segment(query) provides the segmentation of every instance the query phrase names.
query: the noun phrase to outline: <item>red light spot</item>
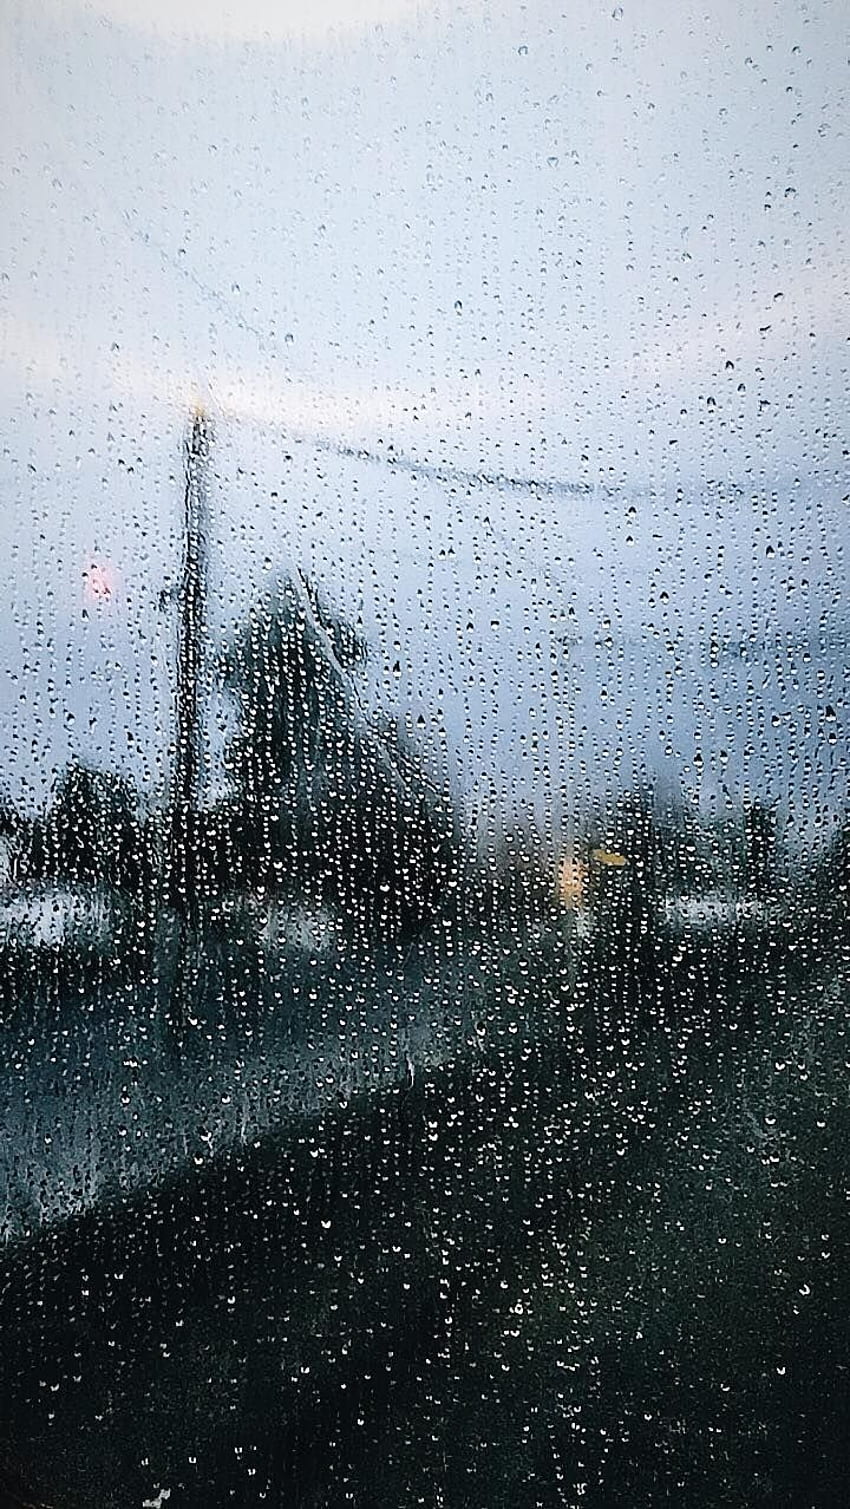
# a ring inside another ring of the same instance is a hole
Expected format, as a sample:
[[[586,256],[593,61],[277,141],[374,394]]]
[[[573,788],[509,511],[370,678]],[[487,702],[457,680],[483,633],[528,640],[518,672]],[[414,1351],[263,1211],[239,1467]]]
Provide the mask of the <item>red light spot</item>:
[[[116,585],[116,575],[113,567],[107,562],[92,562],[83,573],[84,593],[87,602],[94,604],[101,605],[108,603],[113,599]]]

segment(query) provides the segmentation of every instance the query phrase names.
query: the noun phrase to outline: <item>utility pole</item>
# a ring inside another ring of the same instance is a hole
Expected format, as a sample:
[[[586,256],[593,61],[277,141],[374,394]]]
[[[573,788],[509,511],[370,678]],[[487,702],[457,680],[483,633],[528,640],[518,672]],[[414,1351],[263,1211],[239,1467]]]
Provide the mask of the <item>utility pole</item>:
[[[199,840],[197,817],[199,806],[201,758],[201,691],[206,607],[207,481],[211,428],[203,408],[196,408],[186,435],[183,528],[183,567],[178,593],[179,612],[177,662],[175,752],[167,842],[167,893],[170,909],[177,919],[178,939],[170,987],[169,1025],[178,1043],[182,1040],[197,992],[200,925],[200,903],[197,855]]]

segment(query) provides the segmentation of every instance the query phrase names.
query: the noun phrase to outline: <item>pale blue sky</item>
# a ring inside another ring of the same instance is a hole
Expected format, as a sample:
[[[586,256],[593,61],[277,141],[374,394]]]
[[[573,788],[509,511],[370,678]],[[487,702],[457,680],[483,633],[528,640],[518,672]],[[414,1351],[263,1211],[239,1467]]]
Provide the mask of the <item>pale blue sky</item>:
[[[2,0],[2,179],[0,536],[11,568],[0,634],[10,673],[0,703],[11,785],[48,779],[73,749],[155,771],[167,736],[169,629],[154,604],[175,566],[181,423],[192,394],[207,397],[216,416],[219,617],[237,613],[252,573],[306,561],[371,635],[375,695],[424,717],[434,749],[445,744],[468,789],[491,778],[500,794],[518,784],[543,814],[658,758],[692,785],[694,741],[705,743],[703,787],[791,786],[812,761],[807,800],[835,797],[846,780],[844,733],[830,746],[819,712],[845,695],[840,665],[799,667],[797,687],[737,686],[729,671],[683,693],[648,649],[653,672],[571,668],[569,693],[551,675],[560,636],[613,634],[654,648],[682,632],[695,645],[756,629],[790,635],[840,632],[846,621],[847,282],[841,251],[847,195],[847,22],[843,4],[721,3],[410,5],[398,0],[216,6],[193,0],[49,0],[38,7]],[[448,465],[616,486],[617,492],[533,497],[397,477],[292,440],[309,432]],[[83,573],[92,558],[115,563],[116,599],[83,617]]]

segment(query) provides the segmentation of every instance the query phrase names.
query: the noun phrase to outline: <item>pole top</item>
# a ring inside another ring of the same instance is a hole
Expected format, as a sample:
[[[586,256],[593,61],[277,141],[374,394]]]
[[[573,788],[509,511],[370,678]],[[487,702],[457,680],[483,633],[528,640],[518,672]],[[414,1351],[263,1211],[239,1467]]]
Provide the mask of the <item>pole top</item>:
[[[191,456],[206,455],[209,450],[212,437],[212,421],[206,405],[201,401],[195,401],[191,407],[187,426],[186,439],[187,448]]]

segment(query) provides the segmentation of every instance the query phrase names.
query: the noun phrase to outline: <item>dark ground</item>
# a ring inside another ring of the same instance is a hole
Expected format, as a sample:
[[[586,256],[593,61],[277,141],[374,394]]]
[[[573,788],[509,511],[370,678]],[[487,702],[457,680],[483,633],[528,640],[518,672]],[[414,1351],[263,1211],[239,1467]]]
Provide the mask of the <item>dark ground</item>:
[[[786,943],[659,952],[655,964],[616,961],[610,949],[586,948],[577,985],[571,939],[554,932],[491,962],[472,1033],[461,1033],[449,1061],[281,1125],[217,1159],[6,1249],[0,1268],[0,1389],[9,1503],[42,1502],[67,1509],[128,1509],[169,1491],[168,1509],[213,1509],[220,1504],[373,1509],[407,1505],[484,1506],[757,1505],[842,1509],[850,1500],[850,1221],[846,1150],[850,1143],[845,965]]]

